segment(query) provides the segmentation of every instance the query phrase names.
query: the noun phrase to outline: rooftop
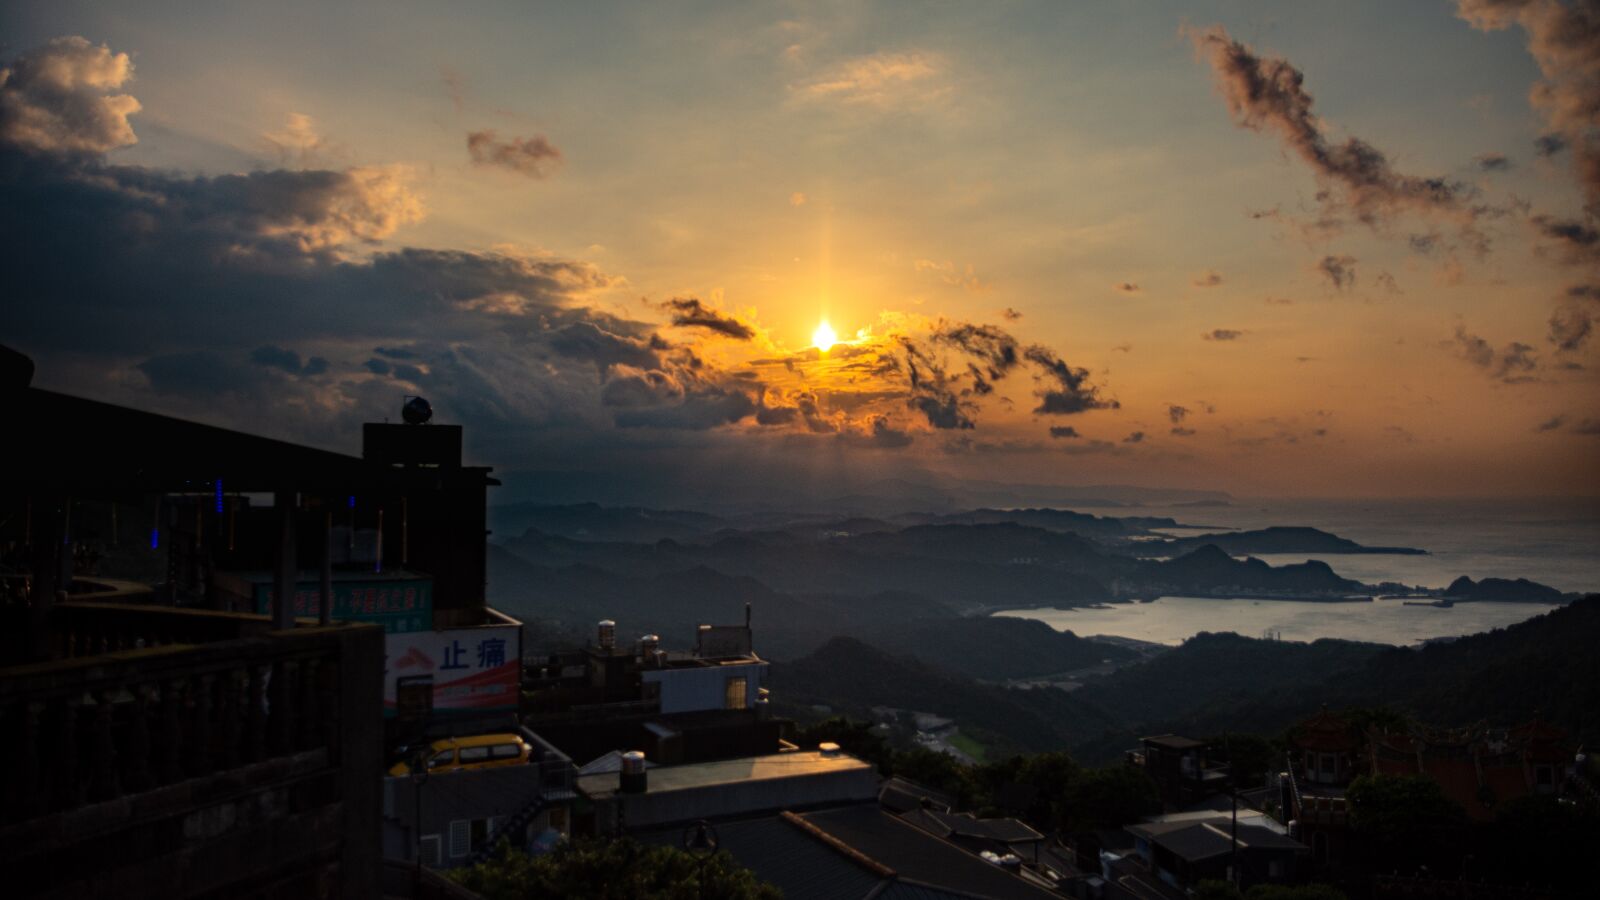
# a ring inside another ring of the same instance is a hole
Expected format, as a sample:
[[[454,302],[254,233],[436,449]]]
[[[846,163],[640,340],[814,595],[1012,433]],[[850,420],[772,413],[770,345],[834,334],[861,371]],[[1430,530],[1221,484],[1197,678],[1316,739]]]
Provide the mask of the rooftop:
[[[1183,821],[1151,823],[1128,827],[1130,832],[1149,841],[1190,862],[1197,862],[1232,853],[1233,839],[1229,821],[1216,819],[1207,821]],[[1272,849],[1296,851],[1308,849],[1303,844],[1266,827],[1240,822],[1237,831],[1239,850]]]
[[[759,756],[673,766],[659,766],[649,769],[647,794],[657,794],[711,787],[843,772],[873,772],[873,766],[852,756],[841,754],[826,755],[818,751],[797,751]],[[616,772],[581,775],[578,780],[579,786],[588,795],[608,795],[618,791],[619,779]]]
[[[1142,743],[1168,749],[1181,750],[1205,747],[1205,742],[1172,734],[1160,735],[1142,738]]]

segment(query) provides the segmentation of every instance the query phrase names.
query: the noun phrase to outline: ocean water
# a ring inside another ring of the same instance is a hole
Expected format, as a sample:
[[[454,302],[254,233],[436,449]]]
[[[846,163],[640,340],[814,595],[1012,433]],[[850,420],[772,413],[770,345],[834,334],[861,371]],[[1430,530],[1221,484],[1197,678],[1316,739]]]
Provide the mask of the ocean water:
[[[1392,501],[1241,500],[1224,507],[1149,507],[1091,510],[1100,515],[1166,515],[1186,524],[1252,529],[1275,525],[1299,525],[1315,527],[1370,546],[1408,546],[1430,551],[1428,556],[1267,554],[1259,557],[1273,565],[1321,559],[1341,575],[1371,584],[1385,580],[1426,587],[1445,587],[1458,576],[1525,578],[1565,591],[1600,592],[1600,500],[1592,499],[1487,501],[1478,500]],[[1172,533],[1185,536],[1202,532],[1182,529]]]
[[[1275,566],[1319,558],[1343,576],[1368,583],[1390,581],[1431,588],[1445,587],[1458,576],[1525,578],[1566,591],[1600,593],[1600,500],[1254,500],[1218,507],[1149,507],[1082,510],[1102,515],[1168,516],[1201,530],[1173,529],[1175,537],[1223,528],[1254,529],[1274,525],[1311,526],[1372,546],[1403,546],[1428,550],[1428,555],[1267,554],[1259,557]],[[1406,606],[1399,600],[1335,604],[1253,600],[1164,597],[1148,604],[1112,604],[1109,609],[1011,610],[995,613],[1039,619],[1058,629],[1085,635],[1106,634],[1174,645],[1201,631],[1233,631],[1250,637],[1279,632],[1285,640],[1311,640],[1326,637],[1404,645],[1435,638],[1459,636],[1502,627],[1550,610],[1539,604],[1474,603],[1445,608]]]
[[[1547,604],[1484,603],[1459,604],[1450,608],[1405,605],[1401,600],[1378,600],[1360,603],[1324,603],[1181,597],[1162,597],[1152,602],[1108,604],[1106,608],[1007,610],[994,615],[1039,619],[1059,631],[1070,630],[1082,636],[1112,635],[1174,646],[1200,632],[1233,632],[1253,638],[1271,634],[1284,640],[1300,641],[1333,638],[1404,646],[1438,638],[1462,636],[1502,627],[1551,611]]]

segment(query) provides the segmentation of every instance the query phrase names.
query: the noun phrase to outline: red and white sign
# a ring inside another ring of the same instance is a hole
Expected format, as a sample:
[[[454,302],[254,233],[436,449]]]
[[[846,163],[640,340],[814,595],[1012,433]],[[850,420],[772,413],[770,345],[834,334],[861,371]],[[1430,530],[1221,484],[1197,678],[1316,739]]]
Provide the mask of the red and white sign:
[[[397,707],[397,685],[401,679],[430,678],[432,683],[433,709],[436,713],[513,711],[517,710],[520,684],[521,625],[496,625],[436,631],[386,634],[386,652],[384,696],[385,715],[395,716]]]

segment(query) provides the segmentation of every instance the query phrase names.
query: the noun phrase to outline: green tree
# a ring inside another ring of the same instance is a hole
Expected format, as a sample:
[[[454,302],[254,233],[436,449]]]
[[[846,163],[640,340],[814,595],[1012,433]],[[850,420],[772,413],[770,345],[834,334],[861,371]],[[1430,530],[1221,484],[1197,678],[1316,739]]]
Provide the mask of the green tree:
[[[546,898],[581,897],[610,900],[781,900],[781,892],[771,885],[761,882],[724,852],[702,859],[677,848],[645,845],[627,838],[618,840],[582,839],[570,842],[545,855],[532,857],[503,845],[498,855],[482,864],[449,872],[449,877],[488,900],[530,900]]]
[[[1433,839],[1464,824],[1465,815],[1462,809],[1442,792],[1437,782],[1424,776],[1364,775],[1353,780],[1346,795],[1355,829],[1375,841],[1386,844],[1412,840]]]
[[[1263,783],[1267,772],[1279,772],[1285,764],[1285,755],[1282,749],[1266,738],[1253,734],[1228,732],[1205,739],[1210,746],[1209,753],[1215,761],[1228,763],[1235,783],[1240,788],[1260,787]]]
[[[887,775],[892,767],[893,752],[885,738],[875,731],[870,723],[861,722],[842,716],[834,716],[797,730],[792,740],[803,749],[813,749],[822,742],[832,742],[838,744],[844,751],[865,761],[872,763]]]
[[[1121,827],[1138,821],[1144,817],[1160,812],[1161,805],[1158,786],[1142,770],[1127,765],[1114,765],[1103,768],[1083,770],[1070,784],[1058,801],[1056,816],[1058,828],[1069,833],[1080,833],[1101,829]]]

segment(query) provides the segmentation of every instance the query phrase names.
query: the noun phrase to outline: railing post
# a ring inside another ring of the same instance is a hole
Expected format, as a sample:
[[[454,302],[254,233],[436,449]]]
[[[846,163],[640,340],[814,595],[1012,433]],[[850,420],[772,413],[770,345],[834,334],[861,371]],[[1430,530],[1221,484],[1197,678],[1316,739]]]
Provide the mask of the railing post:
[[[181,780],[183,776],[182,760],[184,680],[172,679],[160,684],[160,724],[158,734],[159,758],[156,778],[160,784],[169,784]]]
[[[123,769],[123,789],[130,793],[143,791],[153,786],[149,765],[150,749],[150,709],[149,696],[153,686],[146,684],[135,684],[128,687],[133,697],[126,733],[125,762]]]
[[[81,804],[82,786],[78,778],[77,729],[78,706],[75,700],[63,698],[57,701],[52,730],[53,734],[52,746],[47,755],[51,760],[54,773],[52,809],[71,809]]]
[[[235,668],[217,674],[216,683],[218,695],[215,716],[218,735],[218,752],[215,764],[222,769],[232,769],[240,763],[240,737],[242,729],[241,716],[241,687],[239,683],[241,673]]]
[[[264,667],[255,663],[249,663],[244,670],[245,683],[244,742],[241,755],[244,760],[254,762],[263,758],[266,735],[264,703]]]
[[[207,774],[212,771],[214,756],[212,742],[214,738],[213,719],[214,711],[213,690],[218,688],[222,679],[216,676],[203,674],[194,676],[187,682],[191,701],[189,737],[190,762],[187,773],[192,777]]]
[[[90,788],[90,800],[103,801],[117,796],[118,787],[115,769],[117,756],[112,730],[112,707],[109,691],[102,690],[95,694],[92,732]]]
[[[267,724],[268,751],[275,756],[284,754],[290,749],[294,715],[291,673],[297,665],[283,660],[276,660],[269,666],[270,678],[268,686],[269,710]]]
[[[322,740],[319,702],[321,691],[320,683],[321,671],[325,664],[322,657],[310,657],[299,663],[299,688],[300,698],[297,711],[296,748],[303,750],[318,746]]]

